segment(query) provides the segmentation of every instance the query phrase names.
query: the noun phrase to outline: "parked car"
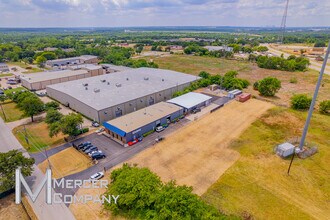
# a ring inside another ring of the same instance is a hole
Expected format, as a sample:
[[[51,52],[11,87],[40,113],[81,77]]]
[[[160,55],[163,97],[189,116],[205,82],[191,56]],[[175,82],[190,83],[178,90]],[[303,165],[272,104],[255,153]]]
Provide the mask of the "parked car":
[[[192,113],[195,114],[202,111],[201,110],[200,108],[196,108],[192,110]]]
[[[98,122],[94,121],[92,123],[93,128],[94,127],[99,127],[100,125]]]
[[[89,153],[94,151],[98,151],[98,148],[95,146],[94,146],[90,148],[85,151],[83,151],[87,154],[89,154]]]
[[[95,146],[91,145],[88,145],[84,147],[80,150],[82,150],[84,152],[93,147]]]
[[[0,95],[4,95],[5,94],[3,90],[0,89]]]
[[[104,153],[100,152],[95,152],[97,153],[92,154],[91,158],[94,160],[96,159],[96,160],[105,158],[106,157]]]
[[[162,126],[158,126],[156,129],[156,132],[160,132],[166,129]]]
[[[80,149],[88,145],[91,145],[91,142],[87,141],[88,142],[83,142],[77,145],[75,145],[76,150],[77,149]]]
[[[98,172],[94,174],[89,178],[92,180],[98,180],[104,177],[104,173],[102,172]]]
[[[164,140],[166,138],[162,137],[159,137],[154,140],[157,142],[157,143]]]
[[[96,151],[93,151],[89,153],[88,152],[88,156],[92,157],[93,155],[98,153],[102,153],[102,151],[98,150],[94,150]]]
[[[36,92],[37,96],[42,97],[46,96],[48,94],[45,92]]]
[[[104,128],[100,128],[96,130],[95,133],[101,133],[105,131],[105,129]]]
[[[127,143],[129,145],[127,146],[131,146],[139,142],[139,140],[138,139],[134,139],[134,140]]]

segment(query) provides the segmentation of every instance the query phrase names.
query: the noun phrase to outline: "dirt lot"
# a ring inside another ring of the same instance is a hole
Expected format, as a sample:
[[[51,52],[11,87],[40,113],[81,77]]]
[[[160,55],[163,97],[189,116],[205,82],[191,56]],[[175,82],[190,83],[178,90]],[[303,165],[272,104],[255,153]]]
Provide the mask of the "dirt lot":
[[[49,158],[51,165],[57,169],[53,169],[53,177],[57,179],[66,176],[70,174],[76,173],[86,169],[92,165],[92,161],[89,158],[72,147],[70,147],[50,157]],[[48,167],[48,163],[47,160],[46,160],[37,166],[45,173],[46,168]]]
[[[16,205],[14,199],[15,201],[15,194],[13,194],[3,199],[0,199],[0,219],[13,220],[18,220],[16,219],[24,220],[28,220],[30,219],[28,215],[23,207],[23,205]]]
[[[128,161],[126,163],[135,163],[142,167],[148,167],[165,181],[175,179],[179,185],[185,184],[193,187],[195,193],[201,195],[240,157],[237,151],[227,148],[231,142],[235,139],[258,118],[269,109],[273,107],[272,104],[253,99],[243,104],[235,101],[229,104],[217,111],[200,119],[188,125],[177,132],[172,134],[164,141],[152,148],[147,149]],[[85,205],[79,204],[72,204],[70,209],[78,220],[88,216],[95,219],[108,219],[107,214],[103,213],[101,205],[89,204]],[[105,190],[79,189],[76,195],[83,194],[101,194]],[[109,178],[110,170],[104,178]]]
[[[239,158],[239,154],[235,151],[227,148],[231,141],[238,137],[254,120],[274,105],[256,100],[251,100],[243,104],[235,101],[227,105],[221,109],[187,126],[155,147],[145,151],[128,161],[130,163],[135,163],[142,167],[148,167],[160,176],[165,181],[176,180],[179,185],[185,184],[194,187],[194,192],[200,195],[203,193]]]

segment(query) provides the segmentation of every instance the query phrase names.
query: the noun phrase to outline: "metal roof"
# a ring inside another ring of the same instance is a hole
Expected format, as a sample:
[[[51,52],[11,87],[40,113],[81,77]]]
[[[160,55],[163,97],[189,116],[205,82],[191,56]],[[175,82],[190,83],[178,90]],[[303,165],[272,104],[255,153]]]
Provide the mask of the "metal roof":
[[[78,69],[96,70],[103,69],[102,66],[91,64],[73,64],[69,66],[69,69],[73,70]]]
[[[74,76],[88,73],[88,71],[86,70],[80,69],[82,70],[75,70],[77,71],[69,70],[51,71],[45,72],[33,73],[29,74],[21,75],[21,79],[24,80],[25,80],[30,83],[34,83],[39,82],[50,80],[57,79],[65,77]]]
[[[139,110],[104,123],[102,124],[110,130],[122,136],[128,133],[136,130],[142,127],[174,113],[181,110],[182,108],[173,104],[168,103],[164,102],[160,102],[155,104]]]
[[[72,57],[59,59],[51,60],[46,61],[46,63],[55,63],[65,61],[80,60],[84,60],[84,61],[92,59],[97,58],[97,56],[91,55],[81,55],[83,56],[76,57]]]
[[[285,150],[283,151],[289,150],[295,148],[295,146],[290,143],[287,142],[279,145],[278,144],[278,149]]]
[[[172,103],[178,105],[187,109],[189,109],[208,100],[211,100],[212,98],[212,97],[199,93],[191,92],[178,97],[177,97],[167,101],[168,103]]]
[[[116,71],[120,71],[131,70],[132,68],[124,66],[119,66],[111,64],[101,64],[102,67],[108,68]]]
[[[139,68],[137,69],[133,69],[121,72],[116,72],[109,74],[92,77],[85,79],[76,80],[52,85],[47,86],[47,87],[61,92],[76,99],[97,110],[101,110],[140,98],[184,84],[192,82],[200,78],[195,76],[178,72],[167,70],[148,68]],[[88,84],[86,91],[84,84]]]

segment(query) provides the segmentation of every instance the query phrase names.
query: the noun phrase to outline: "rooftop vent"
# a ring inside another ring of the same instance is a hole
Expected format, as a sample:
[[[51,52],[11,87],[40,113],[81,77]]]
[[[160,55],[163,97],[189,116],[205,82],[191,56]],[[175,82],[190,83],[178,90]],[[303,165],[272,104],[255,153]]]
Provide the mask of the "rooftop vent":
[[[129,78],[126,78],[127,81],[129,81]]]
[[[110,82],[107,82],[107,85],[110,85]]]
[[[85,87],[85,90],[88,90],[88,87]]]
[[[107,81],[104,79],[100,81],[103,83],[105,83]]]
[[[84,87],[88,86],[88,83],[84,83],[83,86],[86,86]]]
[[[99,93],[100,91],[100,89],[95,88],[94,91],[95,93]]]
[[[149,77],[144,77],[144,80],[149,80]]]
[[[118,84],[117,82],[116,87],[121,87],[123,85],[119,83]]]
[[[163,82],[166,80],[162,79]]]

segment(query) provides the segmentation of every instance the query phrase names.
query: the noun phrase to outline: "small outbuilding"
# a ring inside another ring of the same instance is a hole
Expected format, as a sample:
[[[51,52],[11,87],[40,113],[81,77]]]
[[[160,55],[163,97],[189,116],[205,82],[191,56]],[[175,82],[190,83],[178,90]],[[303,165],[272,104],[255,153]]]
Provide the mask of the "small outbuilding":
[[[275,150],[277,155],[284,158],[285,157],[287,157],[293,154],[295,150],[295,146],[290,143],[286,142],[286,143],[281,144],[277,146]]]
[[[242,94],[242,91],[237,89],[233,90],[229,92],[228,91],[227,97],[231,98],[232,99],[236,98],[238,95]]]
[[[191,92],[178,97],[177,97],[167,101],[169,103],[170,103],[174,104],[183,108],[185,113],[188,113],[194,110],[195,109],[207,106],[211,103],[212,97],[199,93]]]
[[[9,70],[9,68],[7,64],[5,63],[0,63],[0,72],[8,72]]]

